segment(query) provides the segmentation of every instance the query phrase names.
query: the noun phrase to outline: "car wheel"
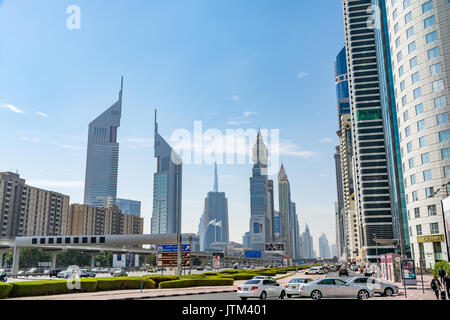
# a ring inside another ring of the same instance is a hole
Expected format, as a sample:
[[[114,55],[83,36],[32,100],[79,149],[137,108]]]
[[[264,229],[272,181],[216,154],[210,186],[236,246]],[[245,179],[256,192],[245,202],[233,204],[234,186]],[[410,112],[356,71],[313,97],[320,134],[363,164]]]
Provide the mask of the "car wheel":
[[[390,288],[386,288],[384,292],[384,295],[387,296],[392,296],[393,294],[393,290]]]
[[[369,294],[366,290],[362,290],[358,292],[358,299],[361,300],[365,300],[369,298]]]
[[[245,301],[249,298],[246,297],[241,297],[241,300]]]
[[[311,294],[311,298],[314,300],[320,300],[322,297],[322,295],[320,291],[318,290],[314,290]]]
[[[267,293],[264,291],[263,291],[260,296],[261,301],[262,300],[266,300],[267,296]]]
[[[287,298],[291,298],[293,296],[291,294],[287,294]]]
[[[286,295],[285,291],[283,290],[280,295],[280,299],[284,299]]]

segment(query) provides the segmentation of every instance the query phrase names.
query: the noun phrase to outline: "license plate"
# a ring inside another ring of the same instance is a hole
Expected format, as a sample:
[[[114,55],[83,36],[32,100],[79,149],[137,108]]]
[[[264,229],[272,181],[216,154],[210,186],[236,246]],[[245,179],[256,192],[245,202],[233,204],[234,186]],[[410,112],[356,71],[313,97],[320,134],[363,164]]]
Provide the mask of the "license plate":
[[[248,291],[248,288],[243,288],[243,291]]]
[[[293,289],[298,288],[295,286],[290,287]]]

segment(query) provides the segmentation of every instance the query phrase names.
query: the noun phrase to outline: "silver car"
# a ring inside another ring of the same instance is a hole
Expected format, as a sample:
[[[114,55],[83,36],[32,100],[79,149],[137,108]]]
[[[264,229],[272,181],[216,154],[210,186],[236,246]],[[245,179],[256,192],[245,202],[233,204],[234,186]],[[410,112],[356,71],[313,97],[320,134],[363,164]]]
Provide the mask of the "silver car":
[[[348,284],[344,281],[340,279],[334,278],[325,278],[316,280],[305,285],[301,290],[301,297],[310,297],[315,300],[319,300],[323,298],[357,298],[361,300],[364,300],[374,296],[374,291],[370,288],[365,286],[361,286],[352,284]]]
[[[372,277],[355,277],[348,280],[347,281],[348,284],[363,286],[369,287],[369,288],[373,289],[374,293],[379,294],[385,296],[391,296],[395,294],[398,294],[399,290],[399,288],[393,284],[382,282]]]
[[[258,298],[264,300],[269,297],[273,297],[277,298],[284,299],[286,295],[284,288],[280,284],[273,280],[267,279],[251,279],[246,282],[242,285],[237,288],[237,293],[239,297],[243,300],[247,300],[249,298]]]
[[[313,281],[312,279],[306,278],[294,278],[296,279],[292,279],[285,285],[287,297],[290,298],[295,295],[300,295],[301,291],[301,288],[307,284],[308,283]]]

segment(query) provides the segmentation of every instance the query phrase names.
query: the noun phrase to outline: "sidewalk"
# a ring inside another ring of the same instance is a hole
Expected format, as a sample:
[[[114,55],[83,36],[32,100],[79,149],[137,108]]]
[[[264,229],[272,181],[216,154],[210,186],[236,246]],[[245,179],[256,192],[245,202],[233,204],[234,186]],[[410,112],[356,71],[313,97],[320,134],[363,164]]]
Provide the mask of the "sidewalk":
[[[126,290],[106,291],[86,293],[65,294],[61,295],[31,297],[13,298],[7,300],[130,300],[176,296],[186,296],[198,294],[225,293],[223,292],[234,292],[238,286],[246,282],[248,280],[236,280],[232,286],[202,287],[185,288],[163,289],[147,289],[142,291],[138,290]],[[279,280],[280,285],[285,285],[291,278],[298,276],[298,274],[293,274],[286,278]],[[281,274],[277,276],[285,276]]]

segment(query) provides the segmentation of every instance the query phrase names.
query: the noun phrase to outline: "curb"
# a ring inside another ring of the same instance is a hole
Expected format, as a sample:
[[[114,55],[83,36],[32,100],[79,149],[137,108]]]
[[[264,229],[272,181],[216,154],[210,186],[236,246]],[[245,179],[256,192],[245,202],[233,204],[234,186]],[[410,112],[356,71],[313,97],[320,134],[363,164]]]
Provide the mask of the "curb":
[[[140,300],[144,299],[163,298],[167,297],[186,296],[196,295],[211,294],[224,293],[231,292],[235,292],[238,290],[234,289],[230,289],[228,290],[218,290],[205,292],[201,292],[195,293],[196,292],[191,293],[187,293],[169,294],[164,294],[148,296],[132,297],[127,298],[109,299],[112,300]]]

